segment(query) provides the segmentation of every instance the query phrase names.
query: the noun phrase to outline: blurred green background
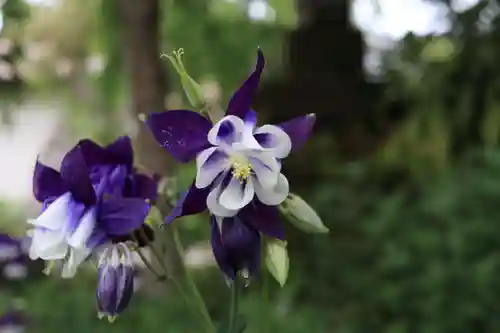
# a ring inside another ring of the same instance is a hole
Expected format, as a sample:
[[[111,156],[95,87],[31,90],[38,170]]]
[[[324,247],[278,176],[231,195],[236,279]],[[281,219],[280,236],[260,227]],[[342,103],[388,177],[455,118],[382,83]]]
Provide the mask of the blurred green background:
[[[367,333],[442,333],[499,332],[500,328],[500,43],[500,7],[497,1],[335,0],[61,0],[43,1],[5,0],[1,6],[3,25],[0,34],[0,101],[2,124],[0,128],[0,231],[21,234],[27,217],[36,215],[38,208],[31,198],[31,172],[37,154],[56,166],[59,156],[81,137],[90,137],[103,143],[124,132],[136,136],[140,163],[154,171],[179,176],[179,188],[186,187],[194,173],[192,166],[177,166],[160,151],[147,150],[152,147],[136,114],[188,106],[175,73],[161,54],[183,47],[185,64],[191,76],[202,83],[208,99],[223,106],[252,68],[257,45],[264,50],[267,66],[255,105],[261,121],[273,123],[313,111],[319,115],[315,134],[305,148],[283,164],[294,192],[303,196],[319,213],[330,230],[328,235],[306,235],[287,226],[291,264],[289,282],[283,290],[271,280],[263,297],[265,275],[252,283],[245,294],[241,311],[249,318],[249,333],[275,332],[288,333]],[[167,332],[171,333],[200,332],[176,291],[151,282],[145,283],[124,315],[111,325],[96,318],[94,299],[95,274],[89,271],[68,282],[34,273],[25,282],[0,283],[0,304],[5,307],[13,296],[24,298],[29,321],[28,332]],[[229,294],[222,277],[213,265],[201,269],[199,264],[190,264],[213,317],[219,320],[227,309]],[[208,224],[205,216],[178,221],[185,245],[207,254]]]

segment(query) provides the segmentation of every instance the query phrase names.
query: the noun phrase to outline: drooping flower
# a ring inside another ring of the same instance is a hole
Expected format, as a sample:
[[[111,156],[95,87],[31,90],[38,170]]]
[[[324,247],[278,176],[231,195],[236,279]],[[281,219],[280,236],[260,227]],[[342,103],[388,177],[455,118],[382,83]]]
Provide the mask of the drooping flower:
[[[211,241],[214,257],[218,265],[228,280],[234,280],[238,273],[247,278],[254,274],[259,270],[261,258],[261,235],[256,229],[246,224],[239,216],[222,218],[211,215],[211,221],[212,232],[211,235]]]
[[[114,321],[118,315],[122,313],[129,304],[134,292],[134,271],[131,253],[127,246],[123,243],[118,243],[107,247],[102,253],[99,260],[98,269],[98,279],[96,295],[98,312],[100,318],[107,316],[110,321]]]
[[[18,311],[11,310],[4,314],[0,315],[0,332],[5,333],[21,333],[25,331],[26,321],[23,314]]]
[[[139,174],[132,168],[133,154],[130,137],[121,137],[104,148],[89,140],[82,140],[63,158],[59,172],[37,161],[35,168],[33,187],[34,197],[44,205],[41,215],[36,219],[28,221],[34,226],[30,251],[30,259],[57,260],[64,260],[63,277],[72,277],[81,263],[88,258],[94,248],[121,236],[130,234],[142,226],[150,206],[149,201],[156,199],[156,183],[148,177]]]
[[[265,63],[263,54],[259,48],[255,70],[231,98],[225,116],[214,125],[206,118],[194,111],[182,110],[167,111],[150,115],[147,123],[158,142],[174,157],[181,162],[187,162],[196,159],[197,167],[196,180],[180,199],[172,213],[166,220],[167,224],[177,217],[199,213],[207,209],[217,217],[234,217],[243,209],[250,206],[255,215],[255,208],[272,207],[267,209],[275,210],[277,205],[284,201],[289,191],[289,185],[286,178],[281,172],[281,162],[291,151],[299,149],[305,142],[309,136],[315,121],[315,115],[311,114],[296,118],[276,126],[272,125],[256,126],[256,113],[251,109],[252,99],[256,92]],[[250,223],[263,233],[280,230],[277,234],[281,234],[281,226],[269,226],[260,221],[251,221]],[[276,224],[271,221],[265,221],[269,224]]]

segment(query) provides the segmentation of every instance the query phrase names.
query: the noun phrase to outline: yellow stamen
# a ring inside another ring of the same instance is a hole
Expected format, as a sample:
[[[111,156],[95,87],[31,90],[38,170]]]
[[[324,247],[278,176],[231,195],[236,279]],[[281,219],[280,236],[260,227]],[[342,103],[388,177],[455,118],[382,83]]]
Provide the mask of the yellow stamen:
[[[234,178],[239,179],[241,183],[242,183],[248,179],[248,178],[252,173],[252,166],[249,162],[247,158],[243,156],[234,156],[236,157],[231,157],[231,161],[232,175]]]

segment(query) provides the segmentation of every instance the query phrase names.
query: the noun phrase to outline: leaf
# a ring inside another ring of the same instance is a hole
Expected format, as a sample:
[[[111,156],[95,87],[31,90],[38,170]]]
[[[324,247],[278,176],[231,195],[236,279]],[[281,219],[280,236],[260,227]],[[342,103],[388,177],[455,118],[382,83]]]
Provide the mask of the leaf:
[[[265,264],[269,271],[281,286],[282,288],[285,284],[288,276],[289,268],[289,259],[288,252],[286,247],[287,243],[280,240],[274,239],[267,239],[265,246]]]

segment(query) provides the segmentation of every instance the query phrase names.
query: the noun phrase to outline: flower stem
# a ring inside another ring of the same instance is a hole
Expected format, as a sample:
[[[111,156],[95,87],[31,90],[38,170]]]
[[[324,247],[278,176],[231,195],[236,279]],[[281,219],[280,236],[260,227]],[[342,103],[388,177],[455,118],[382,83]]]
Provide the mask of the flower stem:
[[[238,276],[237,275],[233,282],[231,288],[231,300],[229,312],[228,331],[228,333],[236,333],[235,328],[236,330],[236,320],[238,313],[239,298],[240,288],[240,284]]]
[[[203,319],[204,319],[205,329],[207,333],[216,333],[216,330],[203,298],[196,285],[188,269],[184,268],[184,276],[186,283],[185,285],[190,295],[193,302]],[[172,231],[176,249],[179,255],[183,255],[184,250],[177,227],[173,225],[170,225],[171,231]]]

